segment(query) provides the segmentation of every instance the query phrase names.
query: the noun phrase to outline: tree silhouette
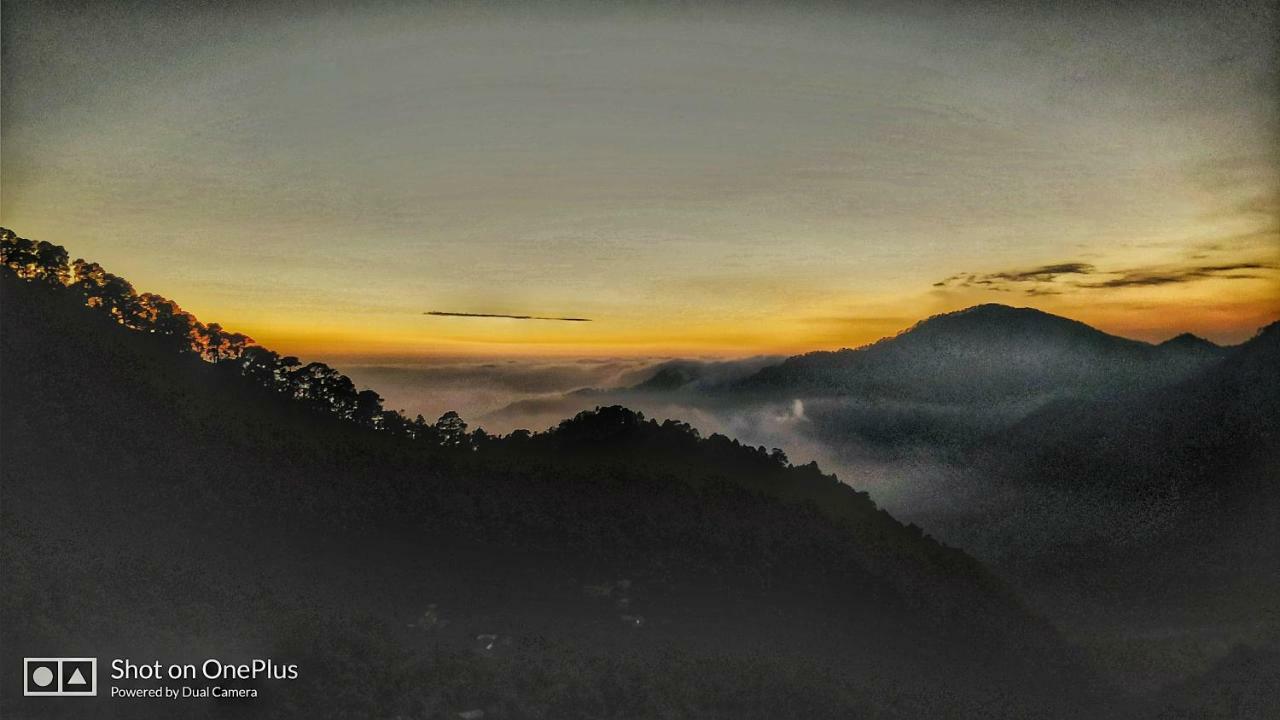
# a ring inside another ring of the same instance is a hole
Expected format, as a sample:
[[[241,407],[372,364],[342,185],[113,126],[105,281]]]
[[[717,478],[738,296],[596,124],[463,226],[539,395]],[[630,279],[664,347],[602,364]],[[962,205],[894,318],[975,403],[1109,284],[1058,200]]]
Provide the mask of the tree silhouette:
[[[447,447],[459,447],[468,443],[467,431],[468,425],[455,411],[448,411],[437,420],[434,427],[438,435],[440,443]]]
[[[72,277],[66,248],[42,241],[34,241],[19,237],[9,229],[0,228],[0,261],[15,272],[21,279],[41,281],[53,285],[67,285]]]
[[[381,424],[383,414],[382,405],[382,399],[375,391],[366,389],[357,393],[351,419],[360,424],[375,428]]]

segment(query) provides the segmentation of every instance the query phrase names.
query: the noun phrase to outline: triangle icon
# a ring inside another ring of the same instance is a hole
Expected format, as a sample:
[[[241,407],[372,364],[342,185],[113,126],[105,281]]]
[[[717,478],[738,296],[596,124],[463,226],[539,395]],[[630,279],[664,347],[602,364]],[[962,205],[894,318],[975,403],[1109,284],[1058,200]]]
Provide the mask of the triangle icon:
[[[86,682],[79,668],[76,668],[67,683],[69,685],[85,685]]]

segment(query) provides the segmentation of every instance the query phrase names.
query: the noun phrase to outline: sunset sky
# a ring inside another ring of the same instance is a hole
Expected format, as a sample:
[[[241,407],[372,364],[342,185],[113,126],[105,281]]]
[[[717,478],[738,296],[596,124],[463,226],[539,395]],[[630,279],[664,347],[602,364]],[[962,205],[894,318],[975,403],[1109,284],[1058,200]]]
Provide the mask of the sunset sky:
[[[1280,315],[1280,175],[1274,4],[1081,5],[1007,11],[992,3],[830,5],[800,2],[781,9],[643,4],[440,5],[385,2],[358,9],[169,9],[168,4],[4,4],[1,224],[27,237],[54,242],[194,311],[283,351],[311,355],[749,355],[857,345],[904,328],[921,317],[985,301],[1034,306],[1129,336],[1159,340],[1186,330],[1234,343]],[[591,322],[471,316],[467,314],[584,318]]]

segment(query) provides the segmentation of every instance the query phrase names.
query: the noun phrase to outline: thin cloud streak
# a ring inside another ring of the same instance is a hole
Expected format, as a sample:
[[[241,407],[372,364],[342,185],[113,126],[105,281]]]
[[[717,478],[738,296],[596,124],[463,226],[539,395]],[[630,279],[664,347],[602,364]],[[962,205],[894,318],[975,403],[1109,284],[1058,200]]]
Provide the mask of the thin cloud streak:
[[[1238,271],[1251,270],[1273,270],[1276,266],[1260,263],[1237,263],[1228,265],[1202,266],[1178,269],[1170,272],[1132,271],[1125,272],[1119,277],[1097,283],[1083,284],[1079,287],[1092,288],[1108,288],[1163,285],[1188,282],[1206,278],[1229,279],[1257,279],[1260,275]]]
[[[592,322],[591,318],[571,317],[558,317],[489,313],[450,312],[442,311],[426,311],[424,315],[444,317],[483,318],[495,318],[521,320],[532,320],[574,322]]]

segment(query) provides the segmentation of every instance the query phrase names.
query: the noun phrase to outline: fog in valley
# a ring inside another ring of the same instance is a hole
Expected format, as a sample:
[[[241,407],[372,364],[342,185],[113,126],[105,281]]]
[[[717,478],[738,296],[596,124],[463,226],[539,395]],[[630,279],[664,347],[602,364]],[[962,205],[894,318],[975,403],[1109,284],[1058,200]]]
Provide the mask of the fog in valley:
[[[447,411],[457,411],[472,427],[503,435],[517,429],[544,430],[579,412],[619,403],[660,421],[670,419],[689,423],[704,436],[719,433],[748,445],[782,449],[793,465],[817,462],[824,472],[835,473],[843,482],[870,493],[877,503],[905,521],[944,512],[967,494],[962,472],[947,461],[945,449],[927,443],[892,447],[852,434],[833,440],[829,427],[855,419],[868,426],[885,407],[850,398],[816,398],[760,403],[717,402],[698,391],[748,376],[763,367],[779,363],[782,357],[765,356],[728,360],[657,357],[621,358],[498,358],[486,359],[430,358],[373,363],[356,361],[337,363],[358,385],[376,390],[385,400],[386,406],[401,409],[410,417],[419,414],[432,421]],[[664,370],[696,368],[697,379],[666,392],[640,389],[661,379]],[[957,406],[911,407],[911,403],[900,403],[898,413],[951,414],[963,422],[975,414]],[[1023,414],[1031,409],[1023,402],[1005,412]]]

